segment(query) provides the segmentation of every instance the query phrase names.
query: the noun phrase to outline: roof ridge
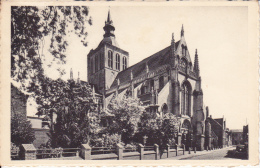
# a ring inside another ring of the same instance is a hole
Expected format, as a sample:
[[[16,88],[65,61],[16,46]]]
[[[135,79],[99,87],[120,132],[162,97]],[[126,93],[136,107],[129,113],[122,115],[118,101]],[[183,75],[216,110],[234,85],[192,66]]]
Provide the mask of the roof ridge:
[[[141,63],[147,59],[152,57],[155,56],[157,56],[155,55],[162,51],[168,49],[166,48],[170,48],[170,46],[168,46],[155,53],[145,58],[137,63],[133,65],[132,65],[126,69],[122,71],[121,70],[118,74],[131,68],[136,65]]]

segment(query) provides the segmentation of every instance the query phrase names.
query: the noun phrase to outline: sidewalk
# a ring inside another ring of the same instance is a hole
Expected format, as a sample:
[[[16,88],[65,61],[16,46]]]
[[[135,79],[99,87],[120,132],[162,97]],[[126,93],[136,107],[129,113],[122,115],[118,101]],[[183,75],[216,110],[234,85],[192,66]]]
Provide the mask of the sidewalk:
[[[190,155],[188,151],[185,151],[185,155],[181,155],[177,156],[164,159],[161,160],[177,160],[191,158],[195,156],[205,155],[211,153],[216,152],[222,150],[228,150],[235,149],[235,147],[231,146],[223,148],[214,150],[195,151],[197,152],[195,154],[194,151],[193,152],[192,150]]]

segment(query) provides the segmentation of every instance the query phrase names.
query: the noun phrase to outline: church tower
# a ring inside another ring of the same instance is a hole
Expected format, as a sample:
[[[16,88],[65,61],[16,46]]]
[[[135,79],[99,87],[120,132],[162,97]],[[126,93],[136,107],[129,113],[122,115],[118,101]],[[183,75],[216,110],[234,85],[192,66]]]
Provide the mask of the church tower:
[[[126,51],[120,48],[116,40],[115,33],[114,35],[115,28],[113,24],[113,22],[111,18],[110,11],[108,11],[107,21],[106,19],[105,24],[106,25],[102,28],[105,32],[103,36],[103,40],[101,41],[96,49],[90,51],[87,57],[88,69],[88,82],[95,85],[98,92],[104,95],[106,95],[106,90],[108,90],[112,84],[116,77],[119,72],[124,70],[128,67],[129,61],[129,53]]]

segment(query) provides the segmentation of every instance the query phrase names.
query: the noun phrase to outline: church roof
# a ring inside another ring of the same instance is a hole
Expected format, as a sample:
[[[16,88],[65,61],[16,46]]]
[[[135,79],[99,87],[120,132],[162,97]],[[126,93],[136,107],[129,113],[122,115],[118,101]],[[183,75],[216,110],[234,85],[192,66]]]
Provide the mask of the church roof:
[[[148,64],[149,71],[152,71],[161,66],[169,64],[170,60],[170,52],[171,46],[169,46],[139,62],[134,65],[131,66],[123,71],[119,72],[117,76],[112,84],[110,89],[117,87],[117,84],[118,78],[121,83],[130,82],[131,80],[131,71],[133,75],[133,78],[137,78],[140,76],[144,75],[146,72],[146,67]],[[177,46],[179,45],[179,41],[174,44]]]

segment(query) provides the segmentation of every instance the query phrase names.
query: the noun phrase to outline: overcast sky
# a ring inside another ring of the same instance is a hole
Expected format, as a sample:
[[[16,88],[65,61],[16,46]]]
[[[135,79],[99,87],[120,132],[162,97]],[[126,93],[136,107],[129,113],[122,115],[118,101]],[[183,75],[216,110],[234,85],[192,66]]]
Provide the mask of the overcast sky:
[[[180,35],[181,25],[184,24],[184,34],[192,60],[194,62],[195,49],[198,49],[199,60],[204,98],[204,105],[209,106],[210,114],[215,118],[220,118],[224,115],[227,121],[227,126],[231,129],[242,129],[242,126],[246,124],[246,120],[248,112],[248,95],[247,88],[250,87],[247,81],[248,75],[248,53],[248,19],[248,12],[247,7],[148,7],[120,7],[110,6],[111,15],[115,29],[116,40],[121,48],[129,52],[130,62],[130,66],[170,45],[171,41],[171,34],[174,33],[175,41],[180,40]],[[79,71],[81,80],[87,80],[87,55],[90,49],[95,49],[103,37],[104,32],[103,29],[109,7],[98,7],[90,6],[90,14],[93,20],[93,25],[89,27],[88,46],[84,48],[79,39],[73,36],[69,37],[69,43],[67,63],[64,67],[67,73],[62,79],[69,79],[69,69],[72,68],[74,73],[74,78],[76,78]],[[58,76],[51,68],[45,72],[52,77]]]

